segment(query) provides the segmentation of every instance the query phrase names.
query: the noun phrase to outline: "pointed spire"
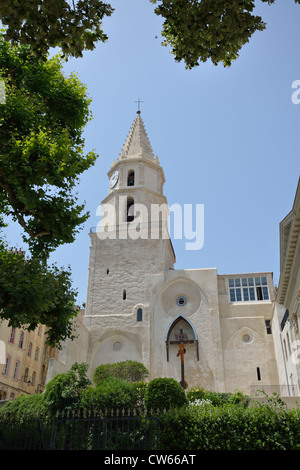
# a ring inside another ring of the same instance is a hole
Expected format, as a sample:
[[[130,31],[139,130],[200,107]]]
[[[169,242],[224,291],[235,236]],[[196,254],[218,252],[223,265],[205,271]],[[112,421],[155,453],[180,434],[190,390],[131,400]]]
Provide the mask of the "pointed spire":
[[[143,121],[140,115],[141,111],[137,111],[137,115],[134,121],[127,138],[120,155],[120,158],[141,157],[153,160],[154,156],[150,142],[145,129]]]

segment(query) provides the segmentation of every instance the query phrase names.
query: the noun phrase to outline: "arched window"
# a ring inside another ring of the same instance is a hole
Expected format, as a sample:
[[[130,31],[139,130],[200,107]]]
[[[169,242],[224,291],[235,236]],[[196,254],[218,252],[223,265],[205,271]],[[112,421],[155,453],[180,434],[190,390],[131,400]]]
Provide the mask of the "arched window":
[[[133,220],[134,218],[134,202],[133,198],[129,197],[127,199],[127,222],[129,222]]]
[[[141,308],[138,308],[137,313],[137,321],[142,321],[142,318],[143,312]]]
[[[24,334],[23,330],[20,334],[19,343],[18,347],[21,349],[23,348],[24,338]]]
[[[133,170],[130,170],[128,173],[127,186],[134,186],[135,174]]]
[[[29,373],[29,369],[27,368],[25,368],[24,377],[24,382],[27,383],[28,381]]]
[[[169,326],[165,335],[166,350],[167,356],[167,361],[169,361],[169,350],[170,346],[174,347],[178,347],[178,344],[182,343],[192,344],[196,344],[196,357],[198,362],[199,360],[198,335],[193,325],[185,316],[180,314],[173,320]]]

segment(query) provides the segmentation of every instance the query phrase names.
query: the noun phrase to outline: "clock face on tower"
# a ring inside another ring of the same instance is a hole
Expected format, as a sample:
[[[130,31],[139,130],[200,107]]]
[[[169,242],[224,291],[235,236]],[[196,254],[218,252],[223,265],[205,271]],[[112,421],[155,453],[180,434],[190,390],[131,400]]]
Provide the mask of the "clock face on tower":
[[[117,169],[112,175],[109,182],[109,187],[112,188],[116,185],[119,177],[119,173]]]

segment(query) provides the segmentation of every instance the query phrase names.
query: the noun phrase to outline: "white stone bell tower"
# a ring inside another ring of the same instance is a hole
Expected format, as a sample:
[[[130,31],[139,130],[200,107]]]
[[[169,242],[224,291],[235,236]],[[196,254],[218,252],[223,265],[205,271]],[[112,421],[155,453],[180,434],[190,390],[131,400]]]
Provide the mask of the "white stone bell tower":
[[[108,173],[109,183],[108,195],[102,202],[102,219],[97,228],[92,230],[90,234],[91,241],[86,309],[83,323],[89,329],[92,341],[89,348],[90,364],[92,369],[101,363],[116,362],[128,359],[140,361],[150,368],[151,310],[150,306],[152,291],[151,287],[156,277],[168,270],[173,269],[175,258],[171,242],[166,229],[168,212],[166,199],[163,194],[164,174],[158,158],[154,156],[139,110],[119,157],[114,163]]]

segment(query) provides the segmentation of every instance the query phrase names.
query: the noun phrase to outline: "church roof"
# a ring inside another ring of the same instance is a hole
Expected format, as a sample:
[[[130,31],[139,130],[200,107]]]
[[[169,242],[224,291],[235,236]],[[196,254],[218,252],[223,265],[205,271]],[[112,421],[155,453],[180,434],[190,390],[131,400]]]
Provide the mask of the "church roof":
[[[120,158],[143,157],[152,160],[154,159],[154,154],[147,134],[145,128],[144,124],[139,111],[137,111],[137,115],[133,123],[127,138],[120,155]]]

